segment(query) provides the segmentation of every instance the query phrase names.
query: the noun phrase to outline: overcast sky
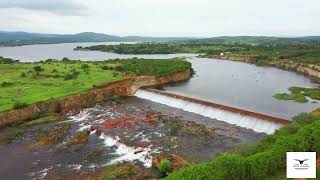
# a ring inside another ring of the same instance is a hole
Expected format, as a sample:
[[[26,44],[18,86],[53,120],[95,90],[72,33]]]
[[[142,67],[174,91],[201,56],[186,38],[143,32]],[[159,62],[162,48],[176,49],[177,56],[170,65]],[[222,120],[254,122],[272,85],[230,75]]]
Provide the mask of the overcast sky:
[[[22,31],[48,33],[62,33],[97,32],[123,36],[130,35],[153,36],[187,36],[202,37],[232,35],[257,35],[280,36],[293,36],[320,35],[320,0],[0,0],[0,30],[5,31]]]

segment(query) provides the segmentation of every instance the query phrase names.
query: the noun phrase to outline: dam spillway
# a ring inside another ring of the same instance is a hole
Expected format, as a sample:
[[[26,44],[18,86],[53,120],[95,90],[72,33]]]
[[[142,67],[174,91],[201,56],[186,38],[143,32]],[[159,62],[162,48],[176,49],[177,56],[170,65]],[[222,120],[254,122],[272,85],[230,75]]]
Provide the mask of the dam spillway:
[[[251,129],[257,132],[260,132],[268,134],[272,134],[278,129],[284,125],[291,123],[289,120],[284,119],[262,114],[228,106],[218,104],[197,99],[167,92],[154,89],[139,89],[134,95],[137,97],[148,100],[180,109],[207,117],[211,118],[241,127]]]

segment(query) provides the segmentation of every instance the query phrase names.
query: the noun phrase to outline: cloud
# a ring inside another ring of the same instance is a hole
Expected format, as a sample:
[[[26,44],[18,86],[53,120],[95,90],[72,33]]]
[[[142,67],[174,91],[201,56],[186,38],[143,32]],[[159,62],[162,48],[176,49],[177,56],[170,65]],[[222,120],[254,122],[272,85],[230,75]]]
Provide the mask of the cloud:
[[[48,33],[74,33],[91,31],[123,36],[130,35],[159,36],[186,36],[207,37],[229,35],[256,35],[279,36],[295,36],[316,35],[320,35],[320,23],[315,23],[319,21],[320,13],[319,8],[320,4],[320,0],[308,0],[308,2],[301,0],[223,0],[117,0],[15,0],[0,0],[0,30],[37,32]]]
[[[87,15],[87,11],[89,9],[79,0],[1,0],[0,3],[0,9],[17,8],[28,10],[39,11],[44,11],[52,13],[57,15],[70,16],[80,16]]]

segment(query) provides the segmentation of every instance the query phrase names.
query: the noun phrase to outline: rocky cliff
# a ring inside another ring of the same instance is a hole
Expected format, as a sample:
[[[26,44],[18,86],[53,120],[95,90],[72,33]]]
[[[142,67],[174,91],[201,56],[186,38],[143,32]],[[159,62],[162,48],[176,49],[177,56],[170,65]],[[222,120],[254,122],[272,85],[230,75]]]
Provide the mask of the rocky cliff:
[[[253,56],[239,55],[229,55],[227,54],[222,56],[216,55],[209,55],[207,56],[208,58],[219,59],[227,60],[238,61],[250,63],[252,63],[256,60],[257,56]]]
[[[320,82],[320,65],[316,64],[309,64],[301,62],[288,60],[269,60],[268,63],[271,67],[272,66],[283,69],[290,70],[300,73],[301,73],[310,77],[315,78],[316,81]],[[216,59],[227,60],[238,61],[250,63],[254,63],[257,57],[257,56],[234,55],[212,56],[208,55],[207,58],[212,58]]]
[[[306,75],[317,79],[319,82],[320,76],[320,65],[314,64],[310,64],[293,61],[287,60],[271,60],[270,62],[269,60],[269,65],[284,69],[292,70]]]

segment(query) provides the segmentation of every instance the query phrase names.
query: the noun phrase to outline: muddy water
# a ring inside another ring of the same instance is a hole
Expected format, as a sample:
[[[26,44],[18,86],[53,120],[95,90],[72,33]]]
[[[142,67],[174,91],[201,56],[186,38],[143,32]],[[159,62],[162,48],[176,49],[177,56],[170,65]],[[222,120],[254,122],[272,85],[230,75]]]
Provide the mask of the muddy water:
[[[0,134],[3,135],[15,132],[19,129],[23,131],[22,138],[17,139],[10,143],[0,143],[0,179],[47,179],[58,178],[67,179],[71,177],[83,178],[98,177],[100,172],[104,167],[123,162],[132,162],[144,171],[144,177],[157,178],[158,174],[152,164],[153,159],[161,154],[178,156],[190,162],[202,162],[210,159],[219,153],[230,149],[238,144],[245,143],[253,143],[264,136],[253,131],[233,126],[226,123],[177,109],[133,97],[129,97],[117,102],[108,102],[94,106],[96,107],[71,112],[67,114],[65,120],[54,123],[21,128],[1,129]],[[77,141],[75,137],[83,131],[86,136],[86,141]],[[48,140],[55,131],[58,138]],[[47,140],[41,142],[42,136],[46,136]],[[68,127],[61,131],[59,127]]]
[[[196,73],[196,75],[188,81],[174,84],[170,86],[165,87],[165,90],[180,94],[205,100],[229,106],[235,107],[273,116],[289,119],[301,112],[309,112],[318,107],[319,107],[319,101],[312,100],[307,103],[300,103],[289,101],[282,101],[271,97],[276,93],[288,92],[288,88],[293,86],[310,87],[317,87],[320,85],[313,82],[308,78],[302,75],[292,72],[270,67],[260,67],[250,64],[240,62],[202,58],[191,58],[190,61]]]

